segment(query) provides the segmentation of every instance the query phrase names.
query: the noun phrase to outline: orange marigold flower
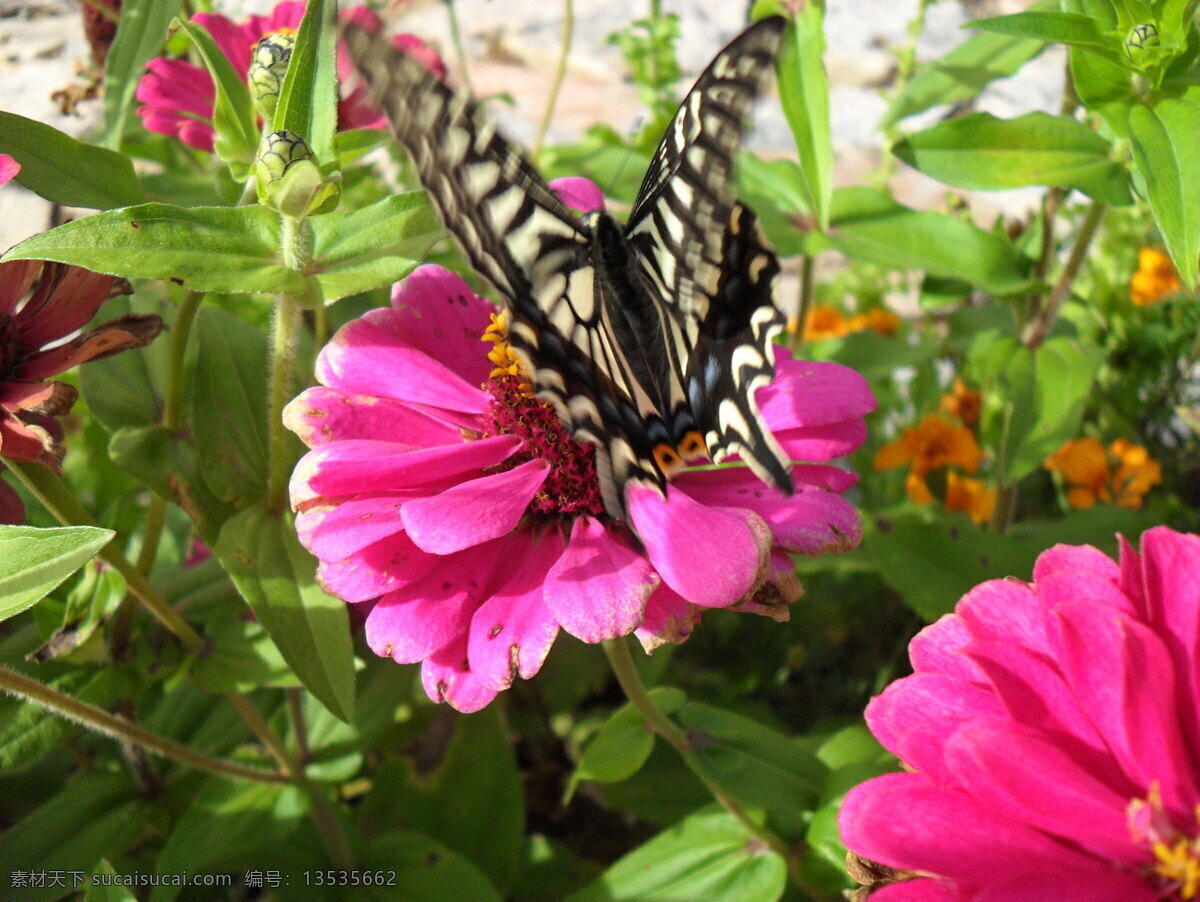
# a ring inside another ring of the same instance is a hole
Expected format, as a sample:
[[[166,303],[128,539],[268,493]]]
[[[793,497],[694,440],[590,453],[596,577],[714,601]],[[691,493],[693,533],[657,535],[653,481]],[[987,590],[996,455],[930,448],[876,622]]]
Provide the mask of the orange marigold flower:
[[[803,338],[807,341],[815,341],[844,336],[850,332],[849,322],[846,318],[837,308],[827,305],[814,305],[808,312],[805,320]]]
[[[1144,247],[1139,250],[1138,269],[1130,279],[1130,299],[1136,306],[1147,306],[1181,290],[1182,284],[1168,255],[1155,248]]]
[[[971,431],[965,427],[955,425],[943,417],[930,412],[917,427],[903,429],[901,438],[885,445],[877,452],[874,463],[876,470],[889,469],[906,464],[910,465],[910,472],[922,478],[933,469],[955,465],[968,473],[975,473],[984,455]]]
[[[956,377],[951,394],[942,395],[939,404],[939,409],[944,413],[956,417],[965,424],[972,425],[978,421],[982,403],[982,395],[980,391],[968,388],[961,377]]]
[[[975,524],[982,524],[990,520],[996,505],[997,493],[995,489],[990,489],[983,480],[964,477],[950,470],[947,475],[947,490],[945,502],[948,509],[966,512]]]
[[[919,505],[933,504],[934,497],[923,477],[911,472],[906,476],[905,487],[906,493],[910,500]]]
[[[1161,465],[1149,457],[1145,448],[1121,438],[1113,442],[1109,450],[1117,465],[1115,473],[1110,463],[1110,455],[1094,436],[1069,441],[1043,462],[1046,469],[1059,472],[1068,484],[1067,500],[1072,507],[1078,509],[1090,508],[1100,501],[1134,509],[1140,509],[1145,495],[1151,487],[1161,482]]]

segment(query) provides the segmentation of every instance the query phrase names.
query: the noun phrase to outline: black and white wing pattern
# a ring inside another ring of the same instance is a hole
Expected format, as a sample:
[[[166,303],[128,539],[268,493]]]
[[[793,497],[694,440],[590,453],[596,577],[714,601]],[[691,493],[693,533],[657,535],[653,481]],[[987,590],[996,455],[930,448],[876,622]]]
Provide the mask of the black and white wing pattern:
[[[761,421],[753,393],[774,376],[772,341],[784,324],[772,298],[778,264],[753,213],[735,200],[733,160],[750,106],[773,66],[786,20],[778,16],[756,22],[718,54],[683,101],[652,161],[626,226],[601,211],[578,217],[564,205],[520,153],[500,137],[484,111],[377,36],[351,29],[346,40],[371,98],[385,112],[447,228],[461,246],[473,268],[502,294],[510,313],[509,340],[525,361],[538,395],[551,402],[577,439],[594,444],[605,504],[610,516],[625,519],[625,487],[635,481],[664,490],[668,476],[685,461],[707,454],[715,461],[738,452],[763,480],[791,493],[788,460]]]

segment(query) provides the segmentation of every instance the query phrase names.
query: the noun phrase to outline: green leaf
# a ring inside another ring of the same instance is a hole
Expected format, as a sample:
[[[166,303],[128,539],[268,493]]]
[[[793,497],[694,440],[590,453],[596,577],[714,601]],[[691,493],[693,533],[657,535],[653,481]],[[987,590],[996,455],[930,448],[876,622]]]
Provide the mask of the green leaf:
[[[1200,103],[1192,99],[1170,98],[1162,100],[1152,107],[1138,106],[1131,111],[1129,120],[1136,164],[1146,183],[1146,193],[1157,225],[1163,236],[1181,279],[1190,289],[1197,284],[1197,259],[1200,252],[1200,169],[1195,158],[1197,139],[1200,134]]]
[[[1122,205],[1132,203],[1126,170],[1111,158],[1111,145],[1076,119],[1037,112],[1006,121],[983,113],[946,121],[910,136],[893,146],[892,152],[910,166],[946,184],[974,190],[997,190],[1033,185],[1076,188],[1102,203]]]
[[[314,273],[326,302],[396,282],[413,270],[435,242],[444,234],[441,224],[422,191],[392,196],[350,213],[331,213],[309,219],[314,235],[313,263],[309,271]]]
[[[127,0],[120,5],[120,17],[117,31],[104,62],[105,144],[110,148],[119,149],[138,83],[148,62],[165,43],[168,27],[180,10],[182,0]]]
[[[180,28],[186,34],[213,80],[216,94],[214,103],[213,124],[215,130],[214,149],[219,158],[239,168],[247,167],[253,163],[257,152],[259,135],[250,95],[244,79],[246,73],[238,73],[207,30],[201,25],[176,19]]]
[[[242,507],[262,497],[266,491],[268,450],[267,421],[267,374],[263,363],[267,358],[266,338],[261,332],[232,315],[216,308],[206,307],[201,310],[195,325],[199,345],[203,350],[197,360],[190,386],[191,422],[202,425],[195,433],[196,448],[205,484],[217,498]]]
[[[602,782],[620,782],[635,774],[648,759],[653,749],[655,740],[654,734],[640,714],[630,703],[617,710],[605,723],[584,749],[571,781],[572,789],[580,780],[594,780]],[[664,713],[671,714],[686,701],[686,694],[681,690],[671,687],[659,687],[650,691],[650,696]]]
[[[474,902],[500,902],[503,898],[479,868],[472,861],[426,835],[410,831],[392,831],[371,837],[359,869],[362,873],[383,874],[385,885],[356,886],[354,895],[380,902],[458,902],[465,899]]]
[[[338,32],[336,21],[337,3],[324,0],[309,0],[296,37],[272,123],[273,130],[286,129],[305,138],[324,171],[336,167],[335,136],[337,124],[338,80],[336,61],[336,44]]]
[[[750,806],[791,811],[810,810],[815,803],[827,768],[786,736],[751,718],[697,702],[687,702],[673,717],[687,732],[694,755],[708,778]]]
[[[260,687],[296,687],[301,685],[284,660],[278,649],[260,624],[226,617],[208,624],[205,633],[209,648],[203,655],[191,661],[189,671],[196,683],[211,693],[247,692]]]
[[[853,259],[900,269],[918,269],[939,277],[961,279],[997,296],[1013,295],[1027,291],[1031,283],[1027,275],[1028,264],[1004,238],[982,230],[966,221],[942,213],[913,210],[898,204],[885,194],[869,188],[851,188],[835,191],[829,244]]]
[[[152,819],[154,809],[133,787],[124,775],[93,772],[80,773],[63,789],[19,822],[7,828],[0,846],[0,874],[4,875],[5,885],[0,886],[0,895],[28,902],[65,898],[74,891],[69,874],[63,886],[23,887],[13,896],[7,896],[15,871],[49,870],[90,872],[100,859],[117,855],[141,836]]]
[[[336,716],[347,722],[353,715],[355,679],[351,639],[345,603],[325,594],[314,581],[315,561],[298,543],[291,516],[274,516],[257,506],[237,512],[222,526],[215,551],[219,560],[286,660],[307,689]]]
[[[406,762],[399,762],[376,773],[373,789],[360,807],[360,832],[365,836],[397,829],[418,829],[470,859],[504,893],[514,881],[525,829],[520,772],[496,705],[468,717],[455,717],[456,733],[437,768],[428,774],[412,775]]]
[[[748,151],[739,152],[736,169],[738,180],[738,195],[757,215],[770,241],[780,256],[791,256],[805,251],[805,227],[813,222],[806,194],[804,176],[796,162],[788,159],[763,160]]]
[[[32,606],[98,553],[116,535],[112,530],[83,526],[48,528],[0,525],[0,622]]]
[[[708,809],[693,815],[621,858],[588,887],[567,897],[566,902],[674,902],[681,900],[719,900],[723,902],[772,902],[782,896],[787,880],[786,866],[783,860],[725,811]]]
[[[1120,60],[1120,42],[1116,36],[1102,33],[1094,20],[1088,16],[1075,13],[1030,11],[1010,15],[975,20],[965,23],[965,27],[1002,34],[1086,48],[1093,52],[1115,60]]]
[[[89,877],[88,885],[83,897],[83,902],[137,902],[137,898],[129,888],[125,886],[98,882],[91,878],[98,876],[111,879],[118,874],[107,859],[102,859],[99,865],[94,869]]]
[[[72,222],[27,239],[6,253],[4,259],[45,259],[82,266],[99,272],[133,278],[174,280],[193,290],[227,293],[278,292],[301,294],[308,290],[305,276],[282,265],[280,258],[280,227],[278,215],[260,206],[186,208],[152,203],[102,213]]]
[[[902,119],[938,105],[958,103],[974,97],[991,81],[1012,75],[1023,65],[1042,51],[1046,46],[1043,40],[990,33],[983,33],[971,37],[941,58],[922,68],[892,100],[879,128],[886,129]],[[1041,0],[1033,9],[1048,9],[1057,5],[1056,0]]]
[[[149,195],[136,177],[130,158],[108,149],[83,143],[48,125],[13,113],[0,111],[0,152],[13,156],[22,166],[16,181],[45,199],[63,205],[101,209],[125,206],[148,200]]]
[[[823,63],[825,48],[824,3],[808,3],[799,6],[790,26],[785,32],[777,64],[780,100],[797,146],[799,165],[807,207],[814,211],[819,229],[828,227],[833,186],[833,158],[829,106],[829,86]]]

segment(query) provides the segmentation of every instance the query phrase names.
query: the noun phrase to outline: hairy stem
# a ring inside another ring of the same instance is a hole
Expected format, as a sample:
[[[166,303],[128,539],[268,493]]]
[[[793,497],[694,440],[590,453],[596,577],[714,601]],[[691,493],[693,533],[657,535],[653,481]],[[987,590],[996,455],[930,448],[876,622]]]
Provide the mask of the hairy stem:
[[[213,774],[269,783],[286,783],[289,775],[202,754],[173,741],[149,732],[125,719],[69,696],[6,667],[0,665],[0,690],[41,707],[57,715],[121,742],[127,742],[168,758]]]

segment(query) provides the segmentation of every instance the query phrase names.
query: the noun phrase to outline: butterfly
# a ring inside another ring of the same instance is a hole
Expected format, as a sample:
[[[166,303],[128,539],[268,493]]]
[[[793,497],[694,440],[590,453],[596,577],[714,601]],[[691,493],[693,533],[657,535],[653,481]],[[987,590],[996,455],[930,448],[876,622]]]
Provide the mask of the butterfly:
[[[786,21],[777,15],[752,24],[718,53],[683,100],[652,159],[626,224],[600,210],[579,216],[565,205],[518,150],[502,138],[479,104],[457,94],[418,63],[392,48],[385,39],[354,29],[346,34],[351,53],[372,101],[384,111],[446,227],[460,245],[472,267],[502,295],[509,312],[509,341],[525,364],[538,396],[551,402],[576,439],[594,444],[604,507],[613,518],[626,520],[626,488],[633,483],[650,486],[665,494],[668,478],[687,462],[707,456],[715,463],[738,453],[760,479],[790,494],[793,489],[787,457],[761,419],[754,393],[774,377],[773,341],[785,324],[772,296],[779,265],[753,212],[736,200],[732,162],[751,105],[772,70]]]

